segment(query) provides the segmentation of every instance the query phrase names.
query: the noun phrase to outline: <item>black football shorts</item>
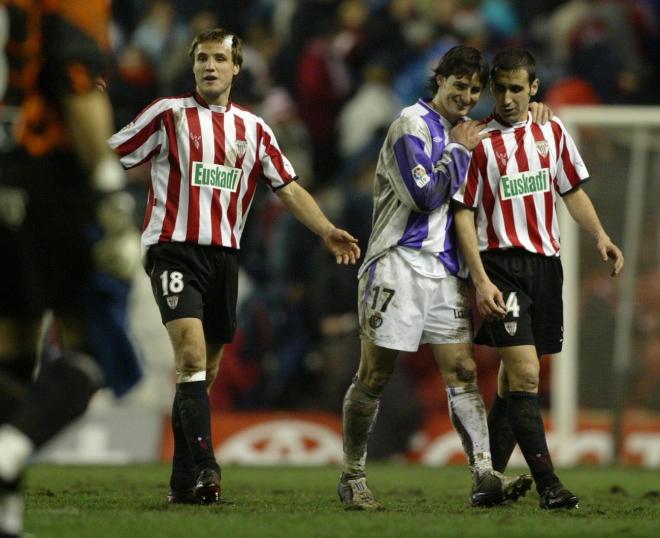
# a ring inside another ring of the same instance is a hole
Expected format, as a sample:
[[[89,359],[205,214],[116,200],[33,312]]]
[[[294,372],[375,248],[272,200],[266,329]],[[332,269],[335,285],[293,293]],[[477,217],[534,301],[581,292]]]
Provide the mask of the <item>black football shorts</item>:
[[[563,272],[559,257],[550,257],[531,253],[522,249],[510,249],[482,252],[481,257],[488,276],[501,292],[507,307],[507,313],[505,319],[492,322],[483,321],[477,332],[475,343],[496,347],[505,347],[523,345],[535,345],[538,356],[557,353],[562,350],[563,336],[563,309],[562,296]]]
[[[207,340],[217,343],[232,342],[235,333],[238,278],[238,251],[230,248],[182,243],[161,243],[151,246],[147,253],[146,270],[151,280],[152,290],[160,311],[163,324],[173,320],[190,317],[197,318],[202,321]]]

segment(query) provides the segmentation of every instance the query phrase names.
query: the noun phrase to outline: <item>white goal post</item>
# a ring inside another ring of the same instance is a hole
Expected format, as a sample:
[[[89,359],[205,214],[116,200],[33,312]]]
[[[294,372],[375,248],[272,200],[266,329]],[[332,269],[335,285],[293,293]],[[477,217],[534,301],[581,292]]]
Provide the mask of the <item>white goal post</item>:
[[[581,150],[580,132],[583,127],[607,128],[614,131],[625,128],[627,135],[625,139],[630,146],[630,160],[627,177],[626,199],[621,201],[624,226],[620,245],[625,255],[625,266],[618,289],[618,306],[615,317],[613,360],[613,379],[621,379],[619,386],[612,386],[612,398],[614,414],[613,437],[613,452],[616,456],[620,442],[620,426],[625,376],[629,370],[632,342],[635,280],[637,273],[639,238],[641,233],[646,184],[649,180],[650,157],[653,152],[660,152],[660,106],[569,106],[556,111]],[[580,294],[579,269],[579,229],[561,202],[558,206],[561,232],[561,254],[564,271],[564,344],[560,360],[553,360],[551,378],[551,409],[557,450],[555,456],[556,463],[561,466],[576,464],[572,449],[577,426],[578,404],[578,361],[579,333],[578,301]]]

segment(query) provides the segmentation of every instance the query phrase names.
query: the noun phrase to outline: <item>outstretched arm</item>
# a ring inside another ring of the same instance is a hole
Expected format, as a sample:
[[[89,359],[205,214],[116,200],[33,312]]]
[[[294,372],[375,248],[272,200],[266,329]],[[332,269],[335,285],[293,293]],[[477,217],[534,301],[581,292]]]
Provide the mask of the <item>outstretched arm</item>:
[[[290,210],[297,219],[313,232],[322,238],[327,249],[335,256],[337,264],[355,264],[360,255],[360,250],[357,239],[344,230],[336,228],[327,218],[309,192],[294,181],[284,187],[277,190],[276,193],[285,206]]]
[[[594,237],[596,241],[596,247],[603,261],[610,259],[614,260],[614,265],[611,275],[613,277],[619,274],[624,264],[624,258],[620,249],[614,244],[606,233],[600,221],[590,198],[580,187],[566,194],[563,198],[568,210],[572,217],[580,226]]]
[[[501,292],[490,280],[484,268],[479,252],[473,211],[469,209],[454,204],[454,219],[460,248],[470,271],[470,276],[475,287],[477,307],[481,316],[489,321],[503,318],[506,314],[506,308]]]

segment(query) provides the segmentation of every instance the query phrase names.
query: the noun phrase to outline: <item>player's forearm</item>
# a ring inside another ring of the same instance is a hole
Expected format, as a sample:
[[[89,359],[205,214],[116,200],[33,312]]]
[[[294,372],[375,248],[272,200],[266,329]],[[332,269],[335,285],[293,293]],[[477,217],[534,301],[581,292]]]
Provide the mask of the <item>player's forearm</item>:
[[[323,238],[327,236],[331,230],[335,228],[306,189],[305,189],[296,182],[293,182],[275,192],[283,203],[299,221],[314,233]]]
[[[469,270],[471,278],[476,288],[489,280],[485,270],[479,253],[476,229],[474,221],[474,212],[468,209],[454,206],[454,219],[459,246]]]
[[[601,223],[591,200],[587,194],[580,188],[562,197],[571,216],[579,226],[593,236],[596,241],[609,237],[608,236]]]
[[[105,190],[115,190],[123,187],[125,176],[114,154],[107,144],[107,139],[113,134],[113,119],[111,106],[106,93],[96,90],[81,94],[70,94],[64,98],[63,103],[64,114],[74,150],[84,168],[91,174],[93,181],[97,175],[100,182],[106,184],[97,186]]]

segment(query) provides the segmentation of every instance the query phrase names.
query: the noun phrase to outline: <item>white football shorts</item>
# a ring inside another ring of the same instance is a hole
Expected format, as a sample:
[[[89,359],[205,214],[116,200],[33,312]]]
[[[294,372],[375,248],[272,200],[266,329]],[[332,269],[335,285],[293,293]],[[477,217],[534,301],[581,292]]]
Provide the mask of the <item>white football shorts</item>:
[[[420,344],[428,343],[433,344],[472,343],[473,331],[467,281],[457,277],[430,278],[419,274],[393,249],[373,262],[359,279],[358,308],[361,336],[384,348],[413,352],[417,350]]]

